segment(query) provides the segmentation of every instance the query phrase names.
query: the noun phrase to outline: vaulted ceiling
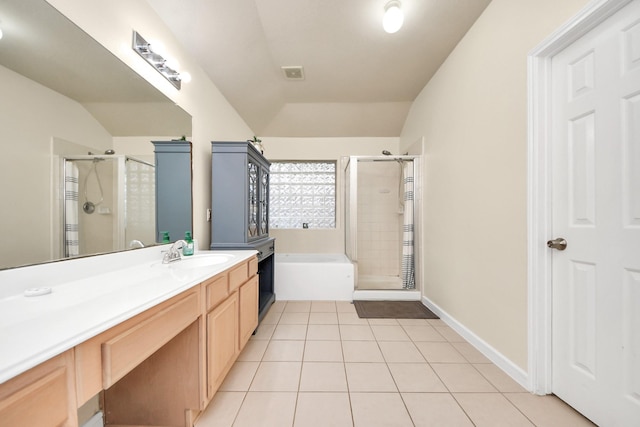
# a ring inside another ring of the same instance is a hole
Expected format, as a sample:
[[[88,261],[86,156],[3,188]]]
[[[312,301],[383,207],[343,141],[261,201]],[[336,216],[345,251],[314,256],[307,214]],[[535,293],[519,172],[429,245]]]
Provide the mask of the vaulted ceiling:
[[[186,2],[171,0],[147,0],[183,45],[198,61],[216,85],[258,136],[399,136],[412,102],[486,7],[491,0],[401,0],[405,18],[404,26],[395,34],[384,33],[381,24],[386,0],[191,0]],[[280,68],[284,66],[303,66],[305,80],[288,80]]]

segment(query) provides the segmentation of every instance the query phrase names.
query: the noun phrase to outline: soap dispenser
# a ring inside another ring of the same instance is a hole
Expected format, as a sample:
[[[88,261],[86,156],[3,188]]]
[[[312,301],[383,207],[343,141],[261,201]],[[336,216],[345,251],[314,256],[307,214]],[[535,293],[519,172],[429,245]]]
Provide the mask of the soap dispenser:
[[[171,243],[169,233],[168,231],[161,231],[162,237],[162,243]]]
[[[185,234],[185,240],[186,244],[183,247],[183,255],[186,256],[190,256],[194,254],[194,243],[190,231],[186,231]]]

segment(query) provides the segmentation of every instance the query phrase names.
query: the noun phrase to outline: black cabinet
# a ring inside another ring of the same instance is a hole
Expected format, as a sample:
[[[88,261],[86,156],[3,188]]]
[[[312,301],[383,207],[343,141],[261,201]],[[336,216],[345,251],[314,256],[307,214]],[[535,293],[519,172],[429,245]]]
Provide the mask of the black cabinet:
[[[274,274],[274,255],[275,239],[269,237],[269,172],[270,162],[249,142],[232,142],[214,141],[212,145],[212,186],[211,249],[254,249],[258,251],[258,260],[260,295],[260,319],[266,314],[266,310],[275,299],[273,288]]]
[[[193,232],[192,213],[192,142],[184,141],[151,141],[154,145],[155,161],[156,215],[156,242],[162,242],[162,232],[168,231],[172,242],[183,238],[187,230]]]

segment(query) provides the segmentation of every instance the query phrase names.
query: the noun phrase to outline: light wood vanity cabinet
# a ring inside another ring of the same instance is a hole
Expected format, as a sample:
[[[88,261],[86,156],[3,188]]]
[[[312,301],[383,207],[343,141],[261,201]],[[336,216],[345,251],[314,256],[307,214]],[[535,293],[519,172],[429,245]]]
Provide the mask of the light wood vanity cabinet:
[[[106,425],[184,426],[191,427],[199,413],[206,408],[258,324],[258,291],[257,258],[253,257],[154,307],[96,336],[20,375],[0,385],[0,427],[28,426],[47,427],[74,427],[78,425],[77,409],[102,390]]]
[[[45,427],[72,427],[77,425],[77,416],[74,381],[73,350],[70,350],[8,381],[0,386],[0,427],[24,426]]]
[[[207,297],[206,314],[207,368],[207,399],[211,400],[221,384],[258,324],[258,291],[257,258],[251,258],[250,260],[233,268],[228,271],[209,280],[203,284]]]
[[[191,293],[145,320],[110,339],[102,343],[102,359],[103,385],[105,389],[110,387],[184,330],[187,326],[195,321],[199,314],[198,293]]]

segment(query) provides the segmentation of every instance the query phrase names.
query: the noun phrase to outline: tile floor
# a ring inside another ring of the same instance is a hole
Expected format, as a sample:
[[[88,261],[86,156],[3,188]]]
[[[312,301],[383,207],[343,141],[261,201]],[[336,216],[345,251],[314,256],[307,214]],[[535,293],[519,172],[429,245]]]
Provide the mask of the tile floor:
[[[593,426],[590,422],[555,396],[536,396],[527,392],[440,320],[359,319],[351,302],[289,302],[279,301],[273,305],[257,331],[241,354],[212,402],[198,422],[196,427],[275,427],[354,426],[359,427],[454,426]]]

